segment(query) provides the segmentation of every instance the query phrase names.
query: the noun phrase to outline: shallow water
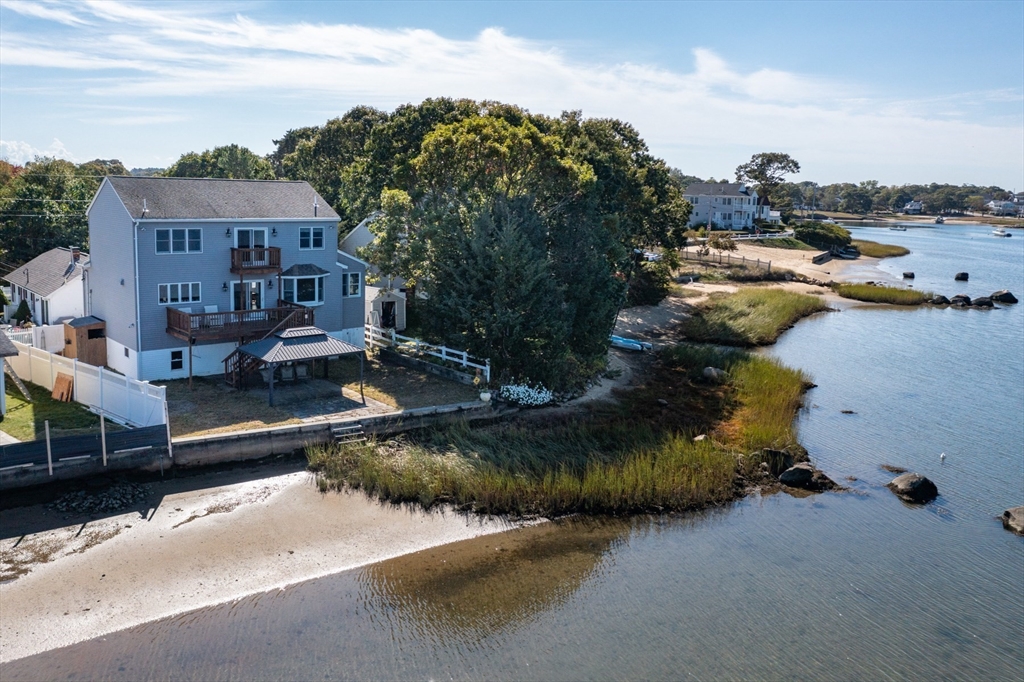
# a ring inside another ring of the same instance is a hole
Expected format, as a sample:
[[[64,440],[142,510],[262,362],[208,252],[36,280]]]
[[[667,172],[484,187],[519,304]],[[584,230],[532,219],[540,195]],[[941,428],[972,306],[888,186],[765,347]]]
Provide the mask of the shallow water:
[[[803,497],[756,497],[703,513],[667,517],[549,524],[451,545],[136,628],[1,666],[1,679],[185,679],[190,680],[484,678],[513,679],[1024,679],[1024,540],[1005,532],[995,517],[1006,507],[1024,503],[1024,304],[992,310],[847,308],[803,321],[767,352],[810,373],[816,384],[799,419],[800,438],[817,464],[851,491]],[[897,231],[861,229],[854,236],[907,245],[913,255],[881,263],[887,278],[913,268],[921,288],[976,296],[1003,288],[1024,294],[1024,239],[984,239],[981,227]],[[886,463],[917,470],[936,481],[941,497],[926,508],[904,505],[883,487],[892,476],[879,468]],[[966,289],[951,279],[961,269],[972,273]],[[860,267],[858,278],[879,279],[880,273]]]

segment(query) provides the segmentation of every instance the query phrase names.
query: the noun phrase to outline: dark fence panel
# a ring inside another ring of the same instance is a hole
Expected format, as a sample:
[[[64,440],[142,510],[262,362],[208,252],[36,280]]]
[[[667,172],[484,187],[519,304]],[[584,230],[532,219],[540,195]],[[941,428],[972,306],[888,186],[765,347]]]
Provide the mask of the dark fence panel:
[[[167,447],[166,425],[158,425],[140,428],[106,433],[106,441],[108,457],[120,452],[149,447]],[[74,459],[82,457],[102,457],[102,446],[100,434],[81,435],[51,438],[50,443],[53,464],[57,464],[62,460]],[[8,445],[0,447],[0,468],[28,465],[47,465],[46,439]]]

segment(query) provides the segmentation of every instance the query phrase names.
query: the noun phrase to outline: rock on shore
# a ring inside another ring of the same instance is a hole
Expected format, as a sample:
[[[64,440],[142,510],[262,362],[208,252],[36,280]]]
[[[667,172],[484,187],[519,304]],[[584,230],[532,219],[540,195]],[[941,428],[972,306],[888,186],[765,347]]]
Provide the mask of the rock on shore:
[[[973,307],[981,307],[990,308],[994,307],[992,299],[988,297],[977,297],[970,302]]]
[[[935,499],[938,494],[937,486],[929,479],[916,473],[905,473],[892,480],[887,487],[899,497],[907,502],[923,504]]]
[[[835,483],[823,473],[815,468],[809,463],[801,461],[783,472],[779,478],[780,483],[790,487],[813,491],[831,490],[837,487]]]
[[[949,299],[944,296],[940,294],[941,295],[936,295],[930,300],[931,304],[936,305],[947,305],[950,303]]]
[[[1001,518],[1004,528],[1018,535],[1024,536],[1024,506],[1018,506],[1004,511]]]
[[[968,307],[971,305],[971,301],[970,297],[965,294],[959,294],[952,297],[949,301],[951,305],[961,307]]]

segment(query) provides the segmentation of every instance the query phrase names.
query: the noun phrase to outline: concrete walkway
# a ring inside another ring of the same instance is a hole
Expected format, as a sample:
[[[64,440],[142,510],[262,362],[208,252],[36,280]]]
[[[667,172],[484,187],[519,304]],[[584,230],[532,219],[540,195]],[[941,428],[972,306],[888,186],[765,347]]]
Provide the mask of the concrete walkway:
[[[0,431],[0,446],[7,445],[12,445],[21,442],[17,439],[3,431]]]

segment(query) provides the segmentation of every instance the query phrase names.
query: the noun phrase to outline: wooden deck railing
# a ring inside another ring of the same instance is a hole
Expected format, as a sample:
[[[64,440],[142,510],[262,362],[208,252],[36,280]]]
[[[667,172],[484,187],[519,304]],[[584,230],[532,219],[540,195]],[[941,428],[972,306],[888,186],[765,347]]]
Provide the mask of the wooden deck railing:
[[[238,339],[248,337],[261,336],[276,328],[289,328],[315,325],[313,309],[285,301],[278,300],[277,307],[252,310],[216,312],[191,313],[172,308],[167,308],[167,333],[185,340],[192,338],[201,340],[216,339]]]
[[[281,252],[279,247],[266,247],[262,248],[231,248],[231,272],[236,274],[243,273],[249,273],[258,274],[270,272],[278,272],[281,268]]]

